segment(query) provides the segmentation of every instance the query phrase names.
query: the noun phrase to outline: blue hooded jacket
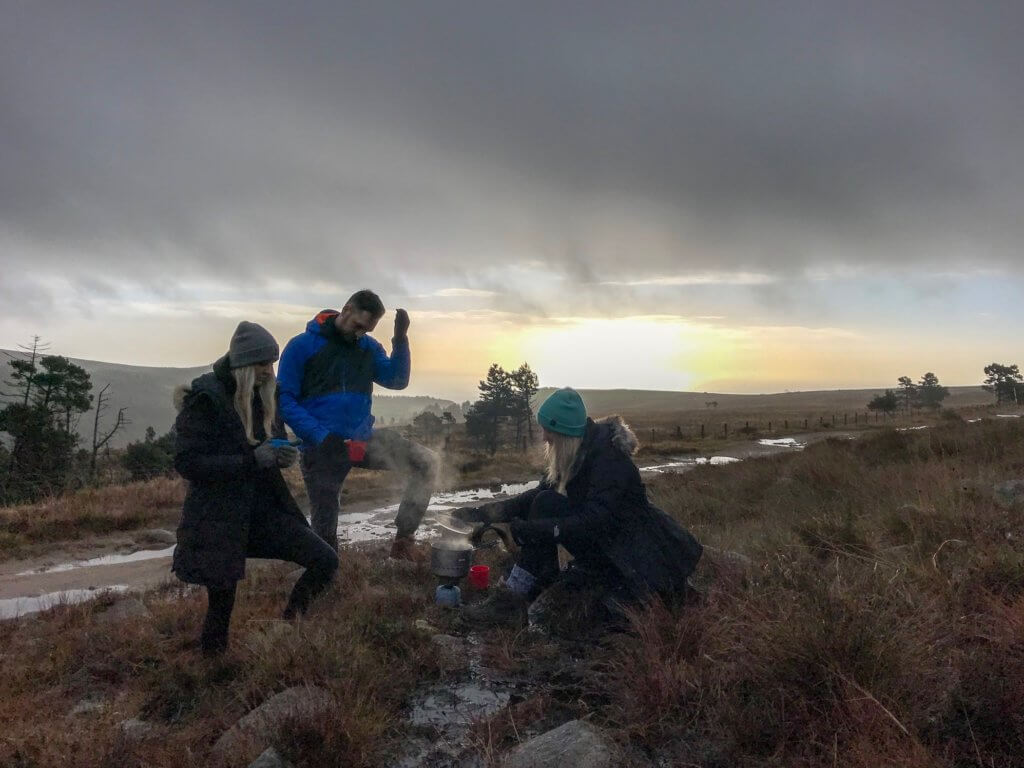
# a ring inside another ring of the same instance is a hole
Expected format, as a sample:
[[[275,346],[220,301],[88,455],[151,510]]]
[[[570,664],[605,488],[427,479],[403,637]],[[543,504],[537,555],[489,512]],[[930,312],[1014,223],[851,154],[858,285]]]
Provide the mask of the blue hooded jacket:
[[[278,371],[279,409],[284,421],[306,445],[318,445],[331,433],[357,440],[369,440],[375,418],[371,414],[372,391],[374,382],[390,389],[402,390],[408,385],[410,370],[410,355],[408,339],[393,339],[390,359],[381,344],[366,334],[353,343],[343,339],[335,328],[334,322],[339,312],[335,310],[323,310],[307,324],[305,331],[289,341],[281,356]]]

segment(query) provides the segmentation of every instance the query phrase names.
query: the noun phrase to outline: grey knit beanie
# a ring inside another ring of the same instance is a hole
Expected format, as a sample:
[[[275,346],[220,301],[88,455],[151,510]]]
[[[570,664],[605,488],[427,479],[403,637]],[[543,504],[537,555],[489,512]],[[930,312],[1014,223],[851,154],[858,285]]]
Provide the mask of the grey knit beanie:
[[[270,333],[260,325],[246,321],[241,321],[236,329],[231,339],[229,349],[229,364],[232,369],[260,363],[277,361],[279,354],[278,344]]]

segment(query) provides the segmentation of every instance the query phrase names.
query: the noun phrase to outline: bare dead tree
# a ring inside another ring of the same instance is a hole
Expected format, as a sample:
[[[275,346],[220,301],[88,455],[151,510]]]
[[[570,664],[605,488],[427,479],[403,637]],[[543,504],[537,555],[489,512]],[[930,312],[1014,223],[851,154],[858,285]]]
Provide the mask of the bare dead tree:
[[[104,447],[118,430],[128,423],[125,413],[127,409],[123,407],[119,408],[115,421],[112,427],[101,437],[99,433],[99,425],[102,413],[108,409],[108,397],[106,393],[110,385],[107,383],[96,396],[96,406],[94,418],[94,427],[92,441],[92,450],[89,475],[90,481],[95,479],[97,455],[100,449]]]
[[[3,352],[10,360],[10,365],[13,370],[11,376],[14,381],[7,380],[3,383],[9,386],[23,389],[21,396],[23,406],[28,404],[37,369],[36,361],[42,354],[50,349],[50,343],[41,343],[41,336],[35,335],[30,346],[18,345],[22,353]],[[7,397],[18,397],[14,393],[0,392],[0,396]]]

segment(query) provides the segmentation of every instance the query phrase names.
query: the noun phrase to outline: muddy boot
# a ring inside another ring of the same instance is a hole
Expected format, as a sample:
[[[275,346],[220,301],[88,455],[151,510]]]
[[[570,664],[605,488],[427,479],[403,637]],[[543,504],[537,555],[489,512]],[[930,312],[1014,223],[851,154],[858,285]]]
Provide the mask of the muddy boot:
[[[404,561],[418,564],[426,562],[426,554],[416,545],[413,536],[396,536],[390,549],[389,558],[398,561]]]
[[[475,605],[470,605],[462,608],[461,615],[465,621],[475,626],[484,627],[496,627],[500,626],[515,627],[520,627],[526,624],[529,601],[526,596],[502,586],[495,589],[493,593],[484,601]]]

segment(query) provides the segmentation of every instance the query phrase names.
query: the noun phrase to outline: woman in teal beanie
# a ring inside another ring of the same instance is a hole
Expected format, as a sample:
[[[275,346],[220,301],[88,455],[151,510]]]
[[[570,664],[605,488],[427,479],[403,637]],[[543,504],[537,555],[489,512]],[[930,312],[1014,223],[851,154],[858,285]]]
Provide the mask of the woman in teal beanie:
[[[477,525],[477,539],[489,524],[506,523],[520,547],[516,563],[501,587],[484,603],[464,609],[468,620],[491,623],[521,623],[529,610],[531,621],[551,612],[543,607],[553,601],[537,598],[543,593],[558,593],[589,591],[608,609],[657,597],[672,601],[684,595],[703,548],[695,538],[669,515],[651,504],[632,457],[639,445],[634,433],[618,415],[596,420],[589,418],[580,393],[565,387],[548,396],[536,415],[543,430],[547,467],[539,486],[516,497],[475,508],[463,508],[453,513],[457,519]],[[557,546],[562,545],[574,558],[568,569],[559,570]]]

